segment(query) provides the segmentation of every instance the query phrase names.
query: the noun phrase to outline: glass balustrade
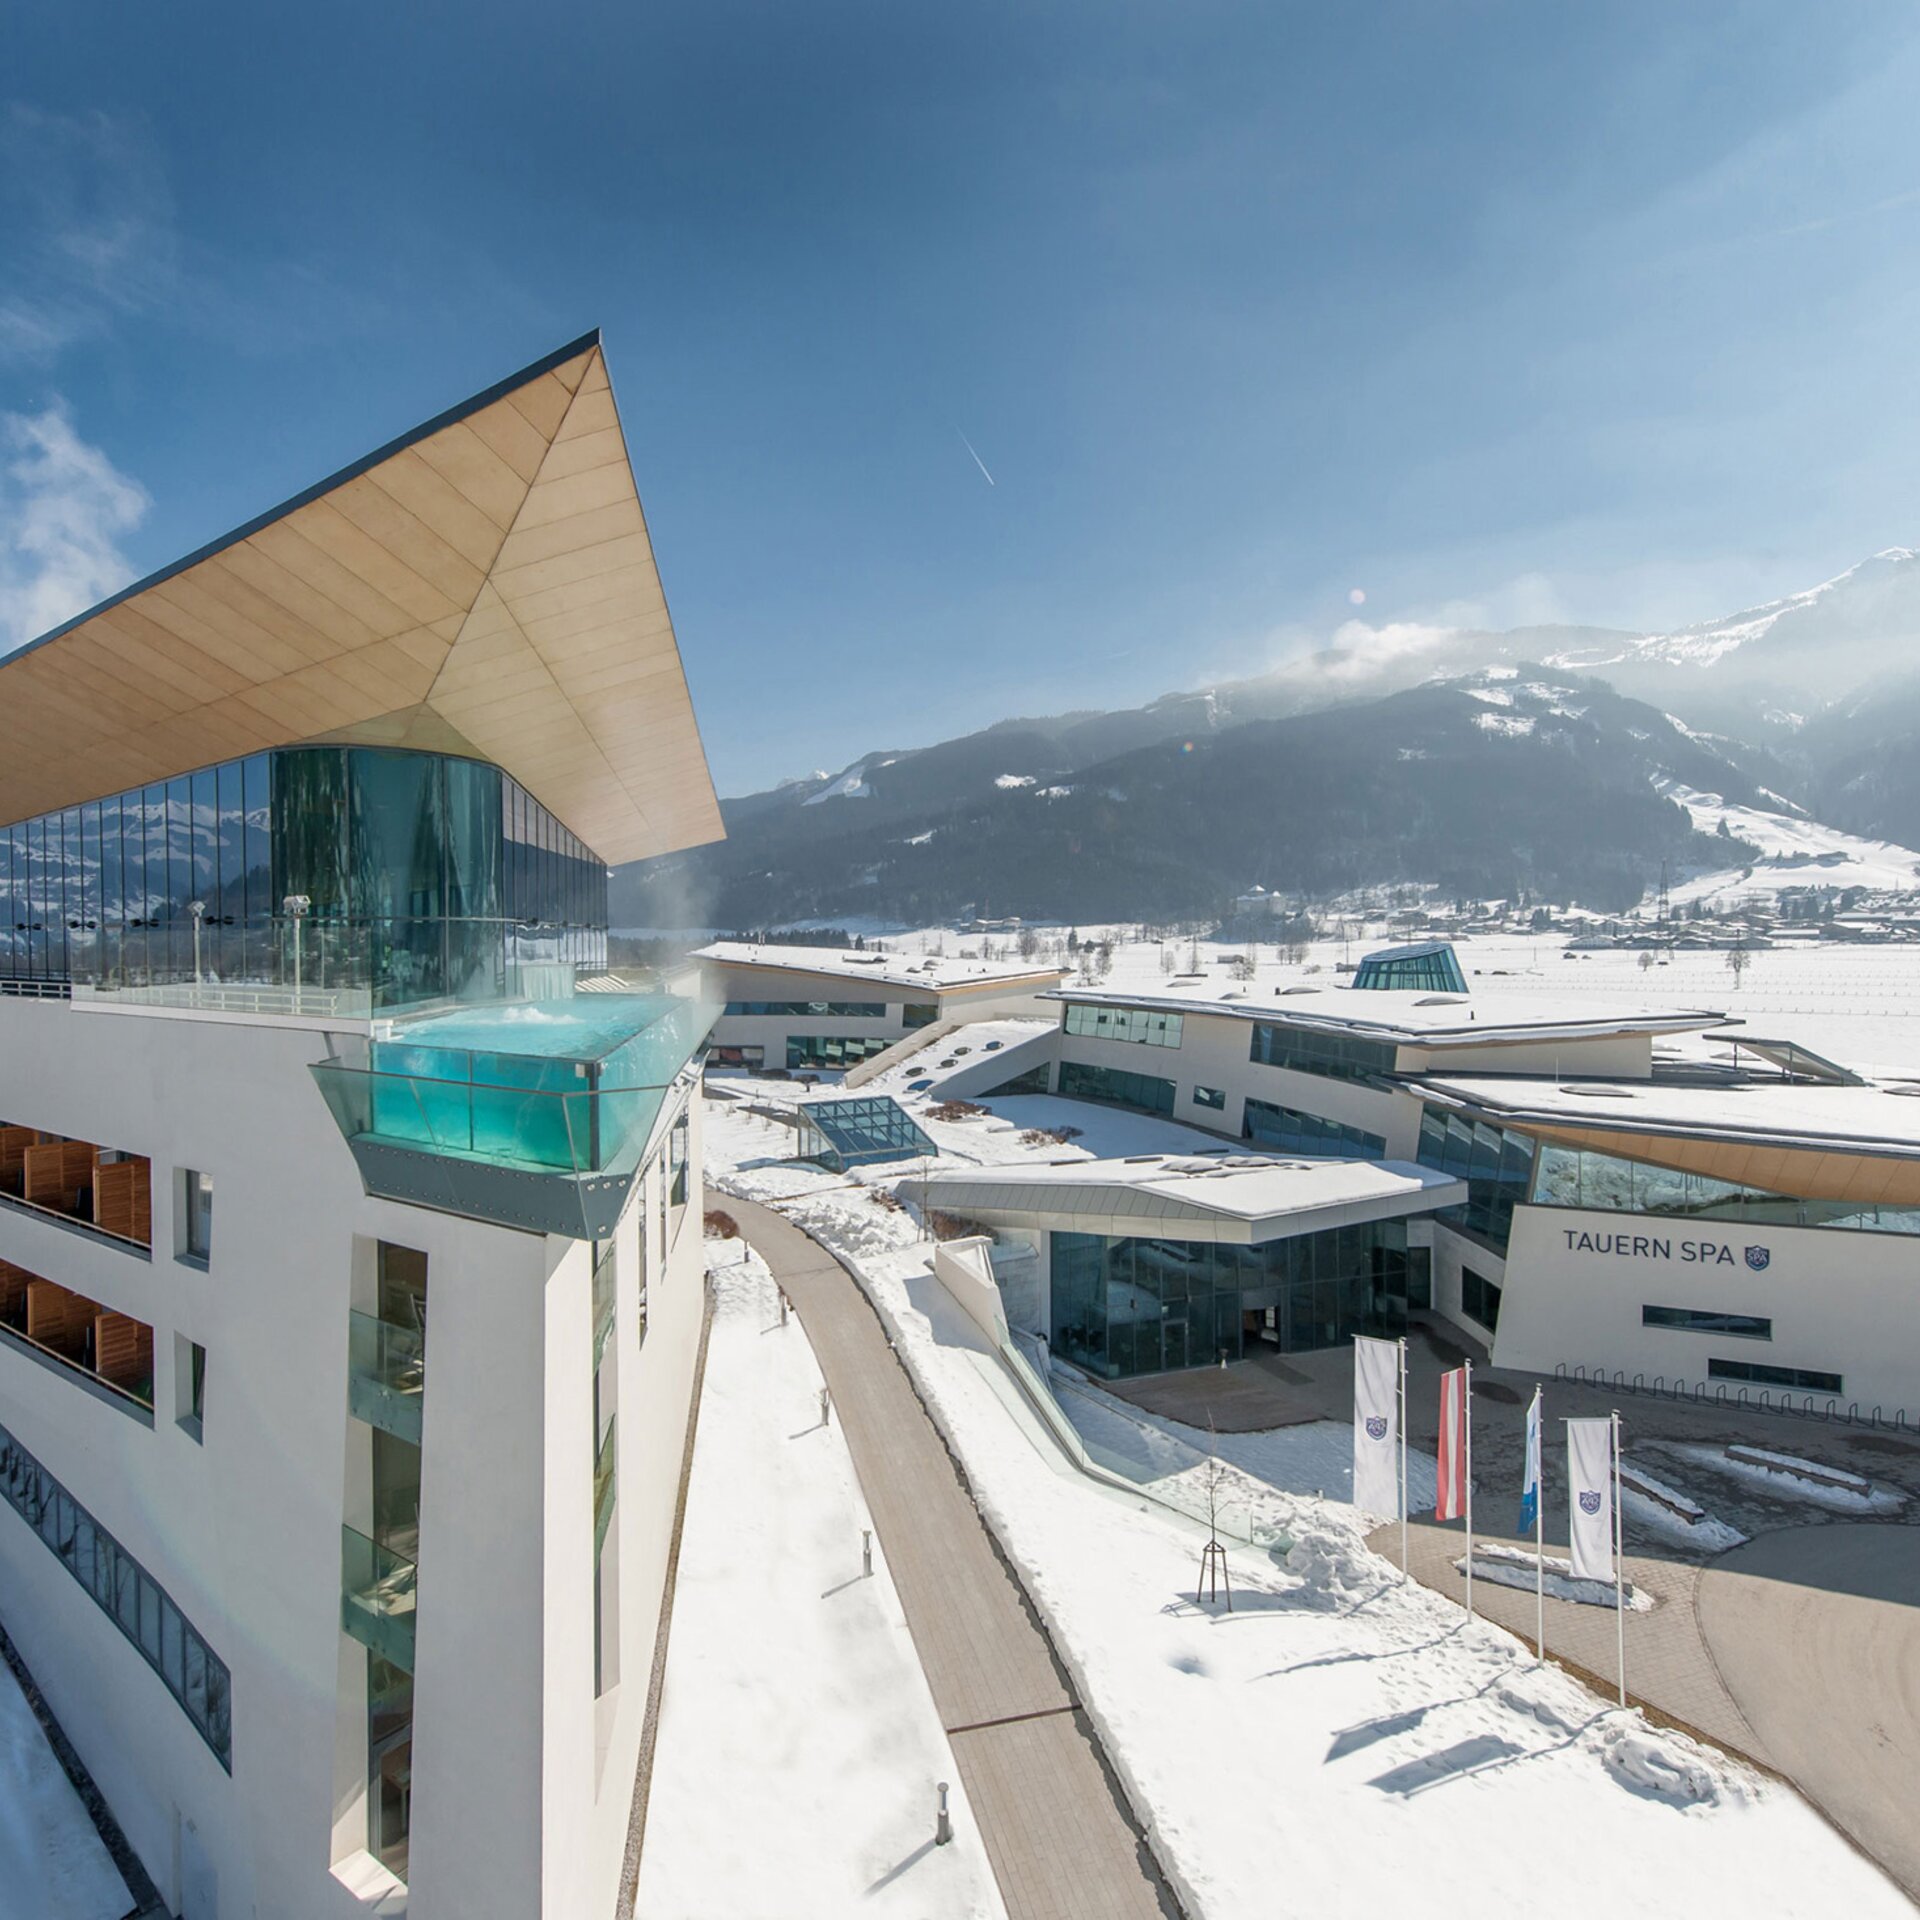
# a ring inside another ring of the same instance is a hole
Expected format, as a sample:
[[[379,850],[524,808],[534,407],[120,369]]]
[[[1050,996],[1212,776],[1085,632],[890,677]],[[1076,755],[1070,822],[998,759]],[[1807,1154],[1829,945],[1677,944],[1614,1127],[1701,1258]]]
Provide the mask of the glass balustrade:
[[[595,1459],[593,1488],[594,1502],[595,1550],[597,1556],[604,1541],[613,1513],[615,1501],[615,1471],[617,1420],[617,1414],[609,1418],[606,1432]]]
[[[421,1330],[397,1325],[359,1311],[349,1314],[349,1408],[354,1417],[417,1446],[421,1443],[424,1369],[424,1335]]]
[[[350,1527],[343,1527],[342,1624],[345,1631],[362,1645],[411,1674],[414,1666],[415,1624],[417,1570],[414,1562]]]

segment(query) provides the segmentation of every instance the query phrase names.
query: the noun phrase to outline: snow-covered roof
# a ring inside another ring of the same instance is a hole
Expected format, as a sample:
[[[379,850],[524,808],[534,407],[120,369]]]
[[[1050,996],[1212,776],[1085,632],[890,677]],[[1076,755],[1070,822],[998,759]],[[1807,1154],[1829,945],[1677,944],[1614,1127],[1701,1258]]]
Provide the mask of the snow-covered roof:
[[[914,1196],[927,1206],[985,1222],[1103,1234],[1248,1244],[1465,1204],[1466,1183],[1412,1163],[1270,1156],[1226,1151],[1216,1154],[1150,1154],[1123,1158],[942,1170],[913,1183]]]
[[[1036,992],[1054,986],[1064,977],[1062,970],[1019,960],[991,961],[943,956],[722,941],[701,948],[691,957],[715,964],[815,975],[838,982],[853,980],[939,992],[991,985],[1031,983]]]
[[[1419,1077],[1413,1084],[1443,1103],[1483,1110],[1511,1122],[1658,1134],[1788,1148],[1825,1149],[1920,1157],[1920,1083],[1830,1085],[1756,1079],[1699,1084],[1660,1078],[1618,1081],[1445,1075]]]
[[[1412,990],[1310,986],[1224,988],[1211,977],[1184,982],[1175,978],[1149,991],[1064,986],[1048,997],[1074,1001],[1280,1022],[1311,1029],[1427,1046],[1487,1045],[1499,1042],[1701,1030],[1724,1024],[1724,1012],[1612,1004],[1579,995],[1477,993],[1452,996]]]

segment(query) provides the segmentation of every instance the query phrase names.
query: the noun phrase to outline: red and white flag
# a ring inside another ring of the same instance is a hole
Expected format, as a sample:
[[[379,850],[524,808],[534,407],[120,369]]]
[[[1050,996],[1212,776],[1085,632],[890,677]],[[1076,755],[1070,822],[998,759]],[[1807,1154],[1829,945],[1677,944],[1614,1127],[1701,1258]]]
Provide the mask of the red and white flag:
[[[1468,1418],[1467,1370],[1464,1366],[1442,1374],[1440,1381],[1440,1411],[1438,1445],[1438,1484],[1434,1517],[1442,1521],[1464,1518],[1468,1509],[1467,1422]]]

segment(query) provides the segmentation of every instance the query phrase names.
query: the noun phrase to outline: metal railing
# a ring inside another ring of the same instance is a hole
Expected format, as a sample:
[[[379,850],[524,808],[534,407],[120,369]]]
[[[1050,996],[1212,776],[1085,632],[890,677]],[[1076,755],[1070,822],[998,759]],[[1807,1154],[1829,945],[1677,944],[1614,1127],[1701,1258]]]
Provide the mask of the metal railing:
[[[1798,1396],[1788,1389],[1752,1388],[1748,1385],[1724,1382],[1694,1382],[1657,1374],[1650,1380],[1643,1374],[1557,1362],[1552,1377],[1567,1384],[1592,1386],[1612,1393],[1634,1394],[1741,1412],[1783,1414],[1802,1419],[1907,1433],[1920,1433],[1920,1416],[1910,1420],[1904,1406],[1889,1412],[1882,1403],[1864,1409],[1856,1399],[1842,1408],[1838,1396],[1803,1393]]]

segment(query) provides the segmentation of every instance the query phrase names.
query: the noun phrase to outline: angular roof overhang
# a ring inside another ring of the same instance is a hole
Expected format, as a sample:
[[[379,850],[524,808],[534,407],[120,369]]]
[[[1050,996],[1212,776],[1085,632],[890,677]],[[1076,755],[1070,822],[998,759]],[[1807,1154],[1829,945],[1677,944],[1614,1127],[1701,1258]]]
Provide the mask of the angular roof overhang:
[[[616,863],[718,840],[723,827],[596,331],[0,661],[9,750],[0,761],[0,821],[14,821],[268,748],[319,742],[403,746],[471,755],[505,768],[602,858]]]

